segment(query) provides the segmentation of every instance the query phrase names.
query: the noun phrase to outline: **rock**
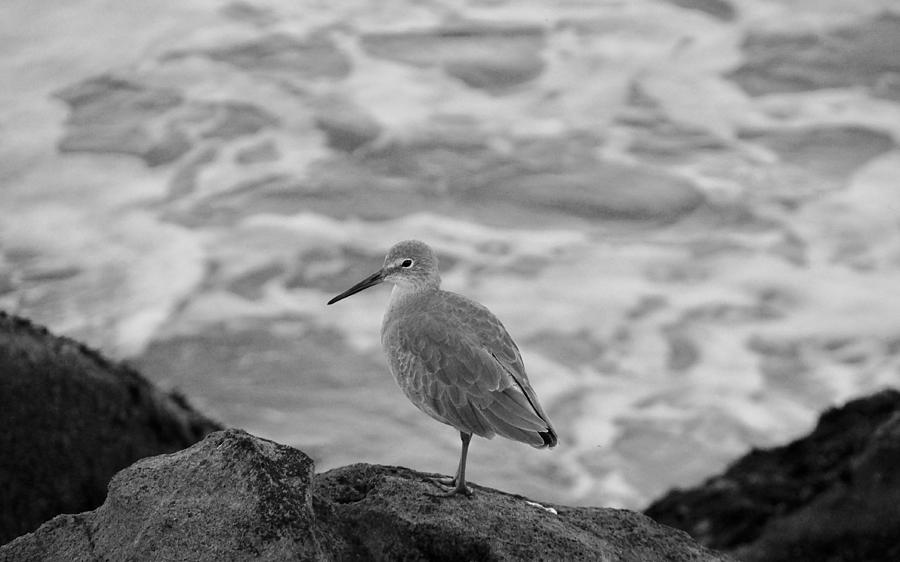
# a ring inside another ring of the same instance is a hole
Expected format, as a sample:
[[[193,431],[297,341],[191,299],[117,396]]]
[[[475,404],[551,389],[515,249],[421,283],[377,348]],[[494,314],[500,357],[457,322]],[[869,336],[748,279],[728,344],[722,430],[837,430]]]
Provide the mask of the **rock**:
[[[608,560],[630,561],[727,560],[726,557],[697,545],[681,532],[667,528],[638,513],[612,509],[541,506],[520,497],[476,486],[474,497],[441,498],[426,475],[398,467],[352,465],[314,476],[312,460],[300,451],[235,430],[214,433],[195,446],[177,453],[142,460],[113,477],[107,502],[93,512],[59,516],[36,531],[0,548],[0,560],[228,560]]]
[[[812,433],[783,447],[753,451],[733,464],[724,474],[713,478],[693,489],[674,491],[652,504],[645,513],[661,523],[683,529],[707,546],[728,551],[744,561],[785,561],[900,560],[900,471],[900,391],[886,390],[824,413]]]
[[[746,91],[752,95],[859,86],[865,86],[876,96],[900,102],[900,56],[900,14],[886,12],[842,27],[820,32],[767,34],[759,33],[750,35],[743,46],[745,62],[729,75]]]
[[[541,52],[544,46],[544,32],[541,28],[532,26],[499,26],[472,23],[468,24],[461,23],[454,26],[424,31],[389,33],[373,33],[363,37],[362,44],[368,53],[374,56],[420,67],[437,67],[471,87],[498,93],[536,78],[543,72],[544,64]]]
[[[605,560],[650,562],[656,560],[727,560],[724,556],[698,547],[687,538],[634,512],[615,509],[535,504],[526,498],[475,485],[473,498],[448,498],[434,497],[439,492],[426,475],[402,468],[365,465],[355,465],[330,471],[316,477],[316,499],[324,498],[331,516],[320,515],[342,532],[358,559],[391,560]]]
[[[68,339],[56,337],[25,320],[0,312],[0,428],[0,539],[2,543],[31,530],[55,515],[93,509],[104,501],[108,481],[116,472],[143,457],[177,450],[190,445],[220,426],[195,412],[180,395],[162,393],[131,368],[108,361],[96,352]]]

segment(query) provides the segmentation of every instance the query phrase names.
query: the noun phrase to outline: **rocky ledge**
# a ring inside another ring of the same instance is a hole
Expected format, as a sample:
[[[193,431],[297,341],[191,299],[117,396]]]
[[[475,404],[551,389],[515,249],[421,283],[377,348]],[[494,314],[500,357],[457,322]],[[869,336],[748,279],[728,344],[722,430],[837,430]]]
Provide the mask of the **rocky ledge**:
[[[729,559],[697,544],[684,533],[659,524],[639,513],[614,509],[536,504],[525,498],[474,485],[473,497],[438,497],[440,490],[424,474],[403,468],[358,464],[315,475],[313,461],[302,452],[234,429],[214,433],[187,450],[141,460],[113,477],[105,503],[95,511],[56,517],[35,532],[16,539],[0,549],[0,560],[335,560],[611,560],[636,562]]]
[[[132,368],[106,359],[94,350],[72,340],[55,336],[26,320],[0,312],[0,545],[32,529],[59,513],[73,513],[95,508],[105,500],[109,480],[117,472],[140,458],[183,449],[220,427],[191,408],[180,395],[160,391]]]
[[[754,451],[735,462],[725,473],[710,479],[696,488],[672,492],[649,507],[645,512],[657,521],[685,530],[705,545],[726,551],[747,562],[779,562],[900,561],[900,396],[900,391],[885,390],[825,412],[810,435],[782,447]]]

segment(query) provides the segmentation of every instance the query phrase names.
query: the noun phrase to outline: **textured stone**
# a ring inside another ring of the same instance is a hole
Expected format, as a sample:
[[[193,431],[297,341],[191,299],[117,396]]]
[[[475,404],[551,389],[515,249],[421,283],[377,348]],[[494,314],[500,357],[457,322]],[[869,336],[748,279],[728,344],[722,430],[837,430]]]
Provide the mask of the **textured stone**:
[[[697,545],[685,534],[658,524],[638,513],[613,509],[540,505],[521,497],[474,485],[473,497],[439,497],[440,490],[423,474],[397,467],[354,465],[313,476],[313,463],[303,452],[235,430],[216,433],[187,450],[141,461],[118,474],[111,483],[107,502],[94,512],[60,516],[36,531],[0,548],[0,560],[128,560],[143,559],[209,561],[232,560],[528,560],[725,561],[729,558]]]
[[[723,474],[710,479],[696,488],[671,492],[648,508],[645,512],[659,522],[686,530],[705,545],[730,551],[739,559],[749,561],[789,561],[900,560],[900,490],[900,391],[887,390],[825,412],[811,434],[787,445],[767,450],[755,450],[737,461]]]
[[[31,530],[55,515],[93,509],[104,501],[108,481],[118,471],[140,458],[186,447],[219,426],[196,412],[178,395],[164,393],[156,389],[134,370],[107,360],[94,351],[68,339],[56,337],[24,320],[0,312],[0,428],[0,544]]]

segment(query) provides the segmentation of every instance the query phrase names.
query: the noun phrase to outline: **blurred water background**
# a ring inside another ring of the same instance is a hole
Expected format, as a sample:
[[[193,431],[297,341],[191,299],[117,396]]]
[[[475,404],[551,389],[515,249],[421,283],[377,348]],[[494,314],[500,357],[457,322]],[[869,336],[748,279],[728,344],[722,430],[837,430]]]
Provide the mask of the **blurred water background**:
[[[696,483],[751,447],[777,445],[809,430],[820,409],[900,380],[900,12],[893,0],[854,3],[834,0],[309,1],[87,0],[54,3],[5,0],[0,12],[0,306],[132,362],[160,385],[179,388],[201,409],[228,424],[302,448],[324,469],[353,462],[397,464],[446,473],[456,468],[458,435],[418,412],[395,387],[381,356],[378,330],[389,290],[376,288],[328,309],[325,300],[377,268],[388,246],[407,237],[428,241],[440,254],[445,287],[478,299],[497,313],[520,345],[532,382],[560,433],[561,445],[550,453],[500,439],[473,441],[468,476],[477,483],[566,503],[637,507],[671,487]]]

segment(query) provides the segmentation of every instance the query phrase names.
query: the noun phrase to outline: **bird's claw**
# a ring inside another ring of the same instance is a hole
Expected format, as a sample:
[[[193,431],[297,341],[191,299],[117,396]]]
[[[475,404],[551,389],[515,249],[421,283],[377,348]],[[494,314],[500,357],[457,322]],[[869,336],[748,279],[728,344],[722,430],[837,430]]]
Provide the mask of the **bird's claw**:
[[[428,480],[440,486],[447,487],[451,487],[456,486],[456,477],[433,477]]]
[[[463,495],[467,497],[471,497],[473,493],[471,489],[464,483],[458,486],[456,478],[435,477],[429,479],[441,488],[452,488],[441,494],[434,494],[433,497],[451,497],[457,495]]]

